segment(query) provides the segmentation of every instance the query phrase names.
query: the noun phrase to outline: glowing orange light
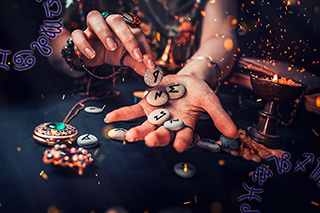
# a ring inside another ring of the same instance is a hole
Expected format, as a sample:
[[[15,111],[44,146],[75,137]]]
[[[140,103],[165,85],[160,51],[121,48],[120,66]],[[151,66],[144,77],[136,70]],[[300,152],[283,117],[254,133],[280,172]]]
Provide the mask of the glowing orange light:
[[[316,99],[316,106],[319,107],[320,107],[320,97],[319,95]]]
[[[187,164],[184,164],[184,168],[183,171],[186,172],[187,172],[188,168],[187,169]]]
[[[216,3],[216,0],[211,0],[210,3],[212,4]]]
[[[50,135],[55,135],[57,132],[57,130],[53,129],[50,130]]]
[[[234,19],[231,21],[232,25],[236,25],[237,23],[237,19]]]
[[[225,163],[225,161],[223,160],[219,160],[218,163],[218,165],[223,166]]]
[[[17,147],[17,151],[20,152],[21,151],[21,147]]]
[[[278,79],[278,78],[277,74],[275,74],[272,80],[272,82],[276,82]]]
[[[313,201],[311,201],[311,204],[316,206],[320,206],[318,205],[320,204]]]
[[[202,10],[201,13],[202,16],[206,16],[206,12]]]
[[[161,37],[160,33],[158,32],[157,31],[156,36],[158,41],[160,41]]]

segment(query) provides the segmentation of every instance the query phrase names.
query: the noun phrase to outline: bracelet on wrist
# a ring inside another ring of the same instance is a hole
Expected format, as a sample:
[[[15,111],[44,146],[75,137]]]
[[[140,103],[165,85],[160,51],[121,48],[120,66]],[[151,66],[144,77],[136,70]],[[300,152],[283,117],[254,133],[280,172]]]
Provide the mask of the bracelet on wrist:
[[[196,57],[192,57],[186,61],[186,65],[187,64],[191,61],[197,60],[200,61],[205,61],[209,63],[209,67],[213,67],[215,70],[216,78],[216,82],[214,86],[215,86],[215,92],[217,93],[219,88],[221,84],[221,70],[219,66],[212,58],[213,57],[207,56],[194,56]]]
[[[69,66],[71,70],[84,71],[85,71],[92,76],[96,78],[101,80],[105,80],[113,77],[118,74],[123,70],[127,68],[128,67],[124,66],[124,61],[125,57],[129,54],[127,51],[124,52],[120,60],[120,68],[112,74],[107,76],[99,76],[95,74],[87,68],[86,64],[84,62],[80,57],[80,52],[75,46],[71,38],[70,37],[67,41],[67,45],[62,49],[61,53],[66,62]]]

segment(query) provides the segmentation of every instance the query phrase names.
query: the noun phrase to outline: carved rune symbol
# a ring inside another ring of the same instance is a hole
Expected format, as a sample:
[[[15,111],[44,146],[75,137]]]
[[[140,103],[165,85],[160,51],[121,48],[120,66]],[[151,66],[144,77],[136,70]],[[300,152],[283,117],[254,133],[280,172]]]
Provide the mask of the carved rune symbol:
[[[87,134],[86,136],[81,139],[84,140],[89,140],[92,139],[88,136],[91,134]]]
[[[157,115],[153,117],[157,120],[155,121],[157,121],[162,118],[162,117],[166,115],[167,114],[163,111],[160,112],[161,115],[159,116]]]
[[[157,70],[153,73],[154,79],[154,83],[156,83],[159,75],[159,72],[161,71]]]
[[[154,101],[155,100],[159,97],[160,98],[162,94],[162,91],[158,92],[156,92],[155,95]]]
[[[179,85],[180,84],[175,84],[173,85],[169,85],[170,90],[167,92],[172,93],[177,93],[180,91],[176,90],[176,86],[177,88]]]

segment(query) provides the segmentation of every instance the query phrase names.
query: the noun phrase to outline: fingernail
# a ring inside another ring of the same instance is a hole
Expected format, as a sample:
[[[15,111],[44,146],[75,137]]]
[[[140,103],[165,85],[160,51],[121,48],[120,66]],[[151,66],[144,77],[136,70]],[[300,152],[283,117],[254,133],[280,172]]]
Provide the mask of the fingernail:
[[[133,54],[136,61],[137,60],[139,62],[143,61],[142,60],[142,54],[140,49],[138,48],[137,48],[133,50]]]
[[[95,52],[89,48],[85,48],[85,51],[89,59],[93,59],[95,56]]]
[[[149,59],[147,61],[147,67],[150,69],[154,69],[155,67],[155,62],[154,64],[153,60]]]
[[[106,39],[106,43],[108,47],[111,51],[114,51],[117,47],[117,46],[113,39],[109,37]]]
[[[109,123],[109,121],[105,119],[104,120],[105,123]]]

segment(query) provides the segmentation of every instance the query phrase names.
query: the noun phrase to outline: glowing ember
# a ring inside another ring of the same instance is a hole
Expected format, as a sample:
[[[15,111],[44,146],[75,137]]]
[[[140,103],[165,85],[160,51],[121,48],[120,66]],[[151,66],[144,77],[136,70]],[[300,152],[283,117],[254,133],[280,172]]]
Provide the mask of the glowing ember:
[[[219,160],[218,163],[218,165],[223,166],[225,163],[225,161],[223,160]]]
[[[317,206],[319,206],[319,203],[312,201],[311,200],[311,204]]]
[[[268,77],[264,79],[272,82],[286,85],[293,86],[301,86],[301,84],[297,83],[290,79],[288,79],[284,77],[279,77],[277,76],[279,75],[275,74],[272,79],[269,77]]]
[[[319,107],[320,107],[320,96],[316,98],[316,106]]]
[[[184,164],[184,168],[183,171],[186,172],[187,172],[188,168],[187,169],[187,164]]]
[[[278,77],[277,74],[275,74],[272,80],[272,82],[277,82],[278,81]]]
[[[192,202],[188,201],[183,203],[184,205],[189,204]]]

